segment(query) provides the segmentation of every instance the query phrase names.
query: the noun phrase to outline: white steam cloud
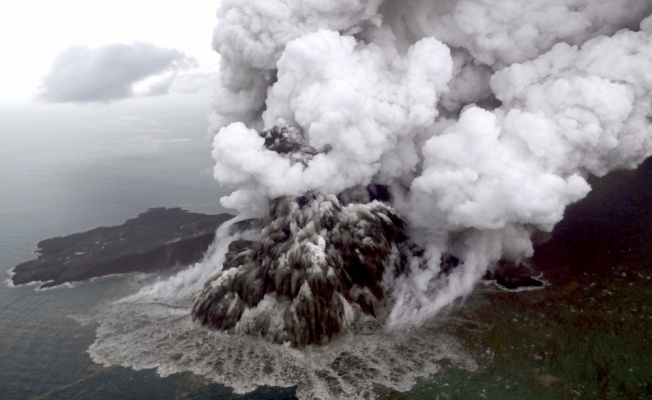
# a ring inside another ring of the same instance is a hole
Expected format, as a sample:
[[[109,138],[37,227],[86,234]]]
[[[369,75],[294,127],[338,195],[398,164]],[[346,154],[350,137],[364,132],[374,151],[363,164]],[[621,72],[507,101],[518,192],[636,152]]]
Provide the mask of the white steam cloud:
[[[309,193],[336,194],[353,187],[380,184],[390,187],[393,205],[408,223],[410,239],[426,251],[393,284],[394,307],[389,323],[418,323],[473,288],[476,282],[501,258],[517,262],[532,255],[531,233],[551,230],[563,217],[565,206],[584,197],[591,190],[585,179],[589,174],[602,175],[617,168],[633,168],[652,153],[652,18],[652,2],[641,0],[540,0],[521,2],[508,0],[376,1],[223,0],[212,45],[222,56],[220,83],[216,94],[213,117],[215,177],[219,183],[239,189],[222,203],[247,215],[260,215],[270,199]],[[301,128],[315,156],[299,164],[268,148],[258,131],[272,128],[281,118]],[[450,253],[461,260],[451,273],[443,273],[440,259]]]

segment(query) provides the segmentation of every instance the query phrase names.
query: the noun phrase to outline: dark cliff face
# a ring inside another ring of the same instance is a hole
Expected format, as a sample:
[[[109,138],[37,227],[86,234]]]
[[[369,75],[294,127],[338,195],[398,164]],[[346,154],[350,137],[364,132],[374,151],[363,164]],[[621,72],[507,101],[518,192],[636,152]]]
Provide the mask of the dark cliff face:
[[[106,275],[133,272],[153,272],[199,261],[214,239],[217,227],[232,217],[228,214],[208,215],[187,212],[178,208],[153,208],[135,218],[126,221],[123,225],[112,227],[100,227],[86,232],[43,240],[38,245],[39,258],[20,264],[14,268],[12,280],[15,285],[19,285],[34,282],[43,282],[42,288],[60,285],[66,282],[73,282]]]

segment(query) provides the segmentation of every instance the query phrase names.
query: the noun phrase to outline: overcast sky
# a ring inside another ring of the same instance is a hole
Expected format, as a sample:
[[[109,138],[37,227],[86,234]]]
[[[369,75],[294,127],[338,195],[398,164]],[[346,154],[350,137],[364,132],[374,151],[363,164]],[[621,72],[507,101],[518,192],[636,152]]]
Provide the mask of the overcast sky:
[[[212,30],[216,23],[215,12],[220,0],[22,0],[0,3],[0,48],[3,52],[0,67],[0,102],[27,102],[35,99],[42,102],[108,102],[135,96],[160,95],[171,91],[176,93],[191,92],[206,85],[204,78],[213,77],[220,57],[211,49]]]

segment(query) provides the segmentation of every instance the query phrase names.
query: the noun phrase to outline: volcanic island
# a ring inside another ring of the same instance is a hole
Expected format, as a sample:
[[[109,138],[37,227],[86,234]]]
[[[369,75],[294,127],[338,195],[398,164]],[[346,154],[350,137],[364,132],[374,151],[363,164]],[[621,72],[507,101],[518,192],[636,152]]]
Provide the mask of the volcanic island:
[[[218,226],[234,217],[225,213],[214,215],[189,212],[180,208],[159,208],[152,208],[118,226],[96,228],[88,231],[65,236],[46,239],[37,244],[37,259],[18,264],[13,270],[11,279],[14,285],[40,283],[40,288],[54,287],[70,282],[77,282],[109,275],[136,272],[155,272],[188,265],[200,261],[214,239]]]

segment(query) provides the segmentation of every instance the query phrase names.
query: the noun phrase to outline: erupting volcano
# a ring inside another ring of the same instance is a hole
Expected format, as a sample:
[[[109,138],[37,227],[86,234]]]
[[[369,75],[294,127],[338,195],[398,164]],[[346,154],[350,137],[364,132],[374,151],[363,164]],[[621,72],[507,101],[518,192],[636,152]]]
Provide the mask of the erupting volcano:
[[[297,398],[376,398],[378,388],[406,391],[442,369],[442,359],[467,372],[494,361],[490,345],[473,355],[466,344],[498,337],[497,349],[511,348],[530,367],[527,373],[540,374],[554,362],[547,357],[554,348],[560,363],[568,361],[567,351],[581,349],[597,354],[610,347],[579,347],[555,336],[560,332],[583,338],[603,322],[567,332],[576,320],[549,329],[545,340],[538,337],[553,305],[577,316],[574,289],[592,301],[614,294],[595,285],[559,287],[550,274],[542,290],[523,293],[492,292],[513,310],[469,303],[432,318],[453,302],[470,294],[483,277],[494,276],[506,286],[542,286],[540,281],[517,275],[530,263],[535,247],[564,217],[565,208],[587,196],[595,179],[615,170],[634,169],[652,153],[652,3],[646,0],[222,0],[212,45],[222,58],[211,118],[215,181],[235,190],[220,202],[240,214],[220,227],[205,259],[114,303],[102,314],[96,341],[88,350],[95,363],[157,369],[161,375],[190,371],[243,393],[261,386],[295,387]],[[526,331],[519,351],[505,343],[513,334],[512,323]],[[631,304],[637,324],[645,318],[645,305]],[[591,310],[596,314],[613,312],[607,301]],[[471,342],[460,345],[458,332],[473,333]],[[507,315],[500,337],[489,331]],[[585,386],[559,380],[567,391]],[[552,259],[550,248],[538,258]],[[501,375],[493,383],[507,387]],[[635,346],[630,354],[647,353]],[[582,221],[579,210],[570,220]],[[462,322],[454,315],[472,315]],[[620,316],[612,325],[622,329]],[[528,353],[537,345],[542,354]],[[581,254],[591,256],[590,245]],[[595,265],[587,258],[585,269]]]
[[[652,76],[651,3],[633,0],[567,0],[526,2],[465,0],[453,1],[267,1],[222,1],[212,47],[221,54],[220,82],[215,98],[213,119],[215,179],[238,190],[221,202],[248,217],[263,218],[264,224],[256,239],[231,243],[224,265],[214,265],[215,271],[194,300],[193,318],[220,330],[250,334],[297,346],[322,343],[344,331],[370,326],[419,324],[456,298],[468,294],[477,282],[500,262],[515,265],[533,255],[531,234],[550,231],[562,218],[566,206],[586,196],[590,188],[585,178],[621,168],[633,168],[652,153]]]

